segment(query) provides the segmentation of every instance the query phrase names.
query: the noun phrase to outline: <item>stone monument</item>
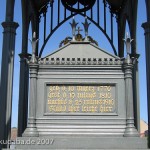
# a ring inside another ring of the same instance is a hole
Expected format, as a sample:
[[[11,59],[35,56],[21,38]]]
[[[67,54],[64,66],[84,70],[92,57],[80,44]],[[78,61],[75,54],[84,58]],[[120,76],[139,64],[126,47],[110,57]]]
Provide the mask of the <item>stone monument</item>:
[[[21,0],[22,26],[22,46],[20,55],[20,73],[18,119],[18,141],[15,148],[22,149],[108,149],[143,149],[150,146],[150,138],[146,139],[140,139],[138,134],[140,115],[139,106],[138,61],[135,60],[138,59],[136,35],[138,0],[65,0]],[[6,7],[5,20],[2,24],[4,29],[3,36],[2,60],[0,92],[0,143],[0,149],[11,147],[9,143],[11,130],[12,102],[15,46],[15,36],[18,23],[14,21],[15,0],[6,0]],[[60,44],[60,49],[42,59],[42,55],[46,45],[54,32],[73,16],[87,17],[85,23],[83,23],[85,34],[84,38],[80,33],[80,29],[74,19],[71,24],[72,28],[72,37],[65,38]],[[147,78],[147,84],[148,122],[148,137],[150,134],[150,82],[149,59],[150,55],[149,51],[150,43],[150,0],[145,0],[146,6],[147,21],[142,26],[145,31],[146,66]],[[111,46],[115,56],[108,53],[98,47],[98,43],[88,35],[89,24],[87,19],[94,23],[107,39]],[[28,39],[30,24],[33,31],[37,31],[33,35],[32,45],[33,49],[32,58],[28,52]],[[129,24],[129,32],[133,41],[127,36],[125,42],[127,49],[127,57],[125,56],[123,39],[125,35],[126,25]],[[37,47],[39,37],[43,39],[42,45]],[[30,91],[28,87],[29,79],[29,67],[30,69]],[[130,53],[130,44],[132,41],[131,49]],[[25,62],[28,58],[28,64]]]
[[[146,139],[140,139],[137,129],[135,128],[133,104],[132,76],[132,69],[135,61],[130,56],[130,43],[133,41],[127,36],[125,41],[127,52],[127,57],[123,59],[108,53],[97,46],[97,42],[92,39],[88,34],[88,30],[89,24],[86,17],[84,24],[85,37],[84,39],[80,33],[80,28],[78,28],[78,32],[76,35],[76,30],[77,24],[74,19],[71,24],[73,37],[65,40],[64,45],[62,41],[59,49],[43,58],[38,59],[35,54],[37,40],[34,32],[32,43],[33,52],[31,57],[28,61],[30,72],[30,84],[29,107],[28,125],[22,136],[17,140],[23,141],[19,145],[15,145],[17,149],[64,149],[142,149],[147,148]],[[24,142],[29,142],[28,144]]]

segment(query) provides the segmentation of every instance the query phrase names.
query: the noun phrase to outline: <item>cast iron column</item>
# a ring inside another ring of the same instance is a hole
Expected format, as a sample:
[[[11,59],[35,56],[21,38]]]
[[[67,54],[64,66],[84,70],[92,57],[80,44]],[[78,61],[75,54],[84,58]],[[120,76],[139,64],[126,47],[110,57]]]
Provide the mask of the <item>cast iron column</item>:
[[[30,17],[29,17],[31,12],[29,11],[30,9],[29,0],[22,0],[22,51],[20,55],[19,53],[20,59],[20,73],[19,90],[19,97],[18,114],[18,136],[21,137],[23,133],[27,126],[28,108],[28,98],[29,80],[29,70],[27,62],[26,64],[26,60],[29,56],[28,51],[28,39],[29,27]]]
[[[148,138],[149,136],[150,137],[150,27],[150,22],[145,22],[147,23],[142,24],[143,29],[144,27],[145,33],[145,47],[146,53],[145,51],[146,59],[146,65],[147,81],[147,104],[148,108],[147,106],[148,110]],[[150,138],[149,139],[148,141],[149,149],[150,147]]]
[[[29,76],[29,72],[28,65],[26,61],[26,60],[29,56],[30,55],[25,53],[23,54],[22,52],[20,55],[19,53],[20,59],[20,79],[19,92],[19,96],[18,113],[18,136],[21,137],[23,133],[27,126],[28,109],[28,90]],[[25,38],[24,40],[26,40]]]
[[[147,81],[147,102],[148,118],[148,138],[149,136],[148,141],[148,146],[150,149],[150,0],[146,0],[147,16],[147,22],[142,24],[143,29],[144,27],[145,33],[145,49],[146,61],[146,65]]]
[[[7,0],[6,7],[6,15],[5,22],[2,23],[3,29],[4,27],[3,38],[2,57],[1,77],[0,94],[0,112],[1,110],[0,117],[0,140],[4,140],[5,141],[10,139],[11,133],[11,122],[12,104],[12,100],[13,82],[14,64],[15,46],[15,40],[16,30],[18,26],[18,23],[14,22],[13,23],[14,9],[14,0]],[[4,145],[0,145],[0,149],[3,147],[8,147],[10,146],[6,144]]]

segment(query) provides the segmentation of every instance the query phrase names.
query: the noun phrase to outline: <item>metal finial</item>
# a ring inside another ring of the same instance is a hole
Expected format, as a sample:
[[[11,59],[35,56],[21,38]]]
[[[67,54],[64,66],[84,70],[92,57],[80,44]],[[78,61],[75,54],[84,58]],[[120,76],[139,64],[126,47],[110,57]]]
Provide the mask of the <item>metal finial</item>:
[[[129,55],[131,54],[131,42],[134,40],[130,38],[128,32],[126,34],[126,39],[123,39],[125,43],[126,46],[127,58],[129,61],[130,57]]]
[[[85,17],[85,21],[86,22],[82,23],[84,27],[85,33],[85,41],[89,40],[88,39],[88,31],[89,25],[92,23],[88,23],[87,18],[88,17]]]
[[[126,39],[122,39],[125,41],[127,54],[130,54],[131,44],[131,42],[134,40],[129,37],[129,33],[127,31],[126,35]]]
[[[84,30],[80,29],[80,27],[79,26],[76,30],[78,33],[79,34],[81,33],[79,32]]]
[[[32,54],[30,62],[32,63],[36,63],[37,61],[36,54],[35,56],[37,43],[39,40],[40,39],[36,39],[36,32],[34,32],[33,35],[32,40],[29,39],[30,43],[31,41],[32,47]]]
[[[73,16],[72,23],[70,23],[70,24],[72,28],[72,37],[73,35],[72,41],[75,41],[75,37],[76,27],[78,23],[76,23],[74,18]]]

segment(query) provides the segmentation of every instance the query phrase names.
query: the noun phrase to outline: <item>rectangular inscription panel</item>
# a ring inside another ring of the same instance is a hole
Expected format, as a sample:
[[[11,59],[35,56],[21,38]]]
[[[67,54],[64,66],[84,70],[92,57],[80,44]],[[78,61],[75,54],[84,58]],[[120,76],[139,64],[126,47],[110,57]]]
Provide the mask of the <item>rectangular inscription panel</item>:
[[[65,113],[69,114],[76,113],[74,114],[83,113],[100,113],[104,114],[105,113],[107,114],[112,113],[116,113],[116,86],[114,85],[91,85],[85,86],[87,85],[47,85],[46,88],[47,91],[46,96],[46,113]]]

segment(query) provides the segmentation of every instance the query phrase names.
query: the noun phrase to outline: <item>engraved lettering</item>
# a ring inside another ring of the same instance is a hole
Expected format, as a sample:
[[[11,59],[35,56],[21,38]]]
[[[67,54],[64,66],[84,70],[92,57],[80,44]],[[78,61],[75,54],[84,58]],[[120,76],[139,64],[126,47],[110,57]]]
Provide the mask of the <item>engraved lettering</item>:
[[[87,86],[83,85],[49,85],[47,88],[47,96],[46,111],[49,113],[103,113],[107,114],[108,113],[112,113],[116,112],[116,98],[115,93],[116,95],[115,89],[115,85],[94,85],[96,86],[91,85]]]

